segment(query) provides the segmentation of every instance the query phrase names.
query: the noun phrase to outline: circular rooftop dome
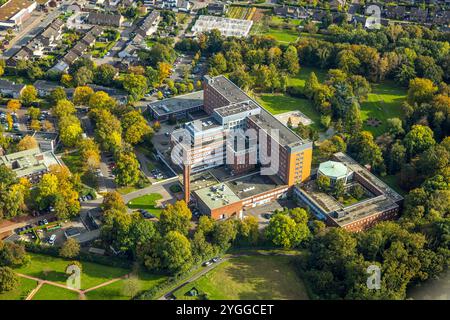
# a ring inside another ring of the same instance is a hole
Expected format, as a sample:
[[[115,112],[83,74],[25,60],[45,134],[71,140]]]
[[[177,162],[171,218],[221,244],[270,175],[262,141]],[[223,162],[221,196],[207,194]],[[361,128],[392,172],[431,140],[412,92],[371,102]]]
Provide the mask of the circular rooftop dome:
[[[326,161],[328,162],[321,163],[319,166],[318,173],[329,177],[330,179],[335,180],[339,179],[344,178],[346,177],[348,172],[348,168],[343,164],[341,162],[331,161]]]

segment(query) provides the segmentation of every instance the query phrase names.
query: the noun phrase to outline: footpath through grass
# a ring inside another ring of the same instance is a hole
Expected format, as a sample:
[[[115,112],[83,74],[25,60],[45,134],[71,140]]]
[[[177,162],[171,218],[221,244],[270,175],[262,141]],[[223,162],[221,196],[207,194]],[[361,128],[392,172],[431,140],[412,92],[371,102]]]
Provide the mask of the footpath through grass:
[[[177,299],[201,299],[203,294],[206,294],[208,299],[215,300],[219,299],[232,300],[290,299],[295,300],[301,300],[308,299],[305,287],[302,281],[298,276],[290,262],[293,257],[277,255],[264,255],[248,255],[233,257],[228,260],[223,262],[205,275],[193,282],[186,285],[175,292],[174,294]],[[189,293],[193,288],[200,294],[197,296],[190,296]]]
[[[41,254],[29,253],[32,261],[25,266],[15,269],[16,272],[45,280],[59,283],[65,285],[68,277],[65,271],[71,260],[66,260],[64,259]],[[121,268],[106,266],[89,262],[81,262],[83,268],[81,278],[81,289],[85,290],[115,278],[121,277],[130,272],[129,270]]]
[[[77,292],[66,289],[59,287],[53,286],[48,284],[44,284],[37,292],[33,297],[32,300],[79,300],[79,293]]]
[[[88,300],[129,300],[131,297],[127,295],[125,288],[126,280],[122,279],[103,287],[87,292],[86,296]],[[138,282],[138,289],[140,292],[149,290],[165,281],[168,277],[161,275],[150,274],[144,271],[140,270],[137,274]]]

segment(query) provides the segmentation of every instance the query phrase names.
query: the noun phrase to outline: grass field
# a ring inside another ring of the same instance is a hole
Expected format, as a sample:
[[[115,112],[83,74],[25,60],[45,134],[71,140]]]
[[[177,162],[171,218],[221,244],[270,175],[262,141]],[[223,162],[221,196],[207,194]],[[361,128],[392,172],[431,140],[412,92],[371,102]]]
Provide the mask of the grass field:
[[[312,126],[318,129],[320,128],[320,115],[314,108],[309,100],[290,96],[281,94],[259,94],[257,97],[257,101],[270,112],[273,114],[278,114],[290,111],[299,110],[307,116],[314,122]]]
[[[372,84],[372,93],[369,95],[367,100],[361,104],[361,116],[364,121],[370,118],[376,118],[382,122],[377,128],[364,124],[364,129],[372,132],[376,137],[387,131],[386,122],[387,119],[395,117],[402,118],[401,106],[406,97],[406,89],[399,87],[396,83],[389,81],[378,84]]]
[[[79,300],[79,294],[76,292],[66,289],[46,284],[44,284],[38,291],[34,296],[32,300]]]
[[[25,278],[19,277],[19,286],[15,289],[11,291],[2,293],[0,295],[0,300],[24,300],[33,289],[37,286],[37,282],[36,281]]]
[[[361,116],[364,123],[363,129],[372,132],[376,137],[386,132],[386,120],[390,118],[397,117],[402,118],[401,106],[406,97],[407,91],[392,81],[386,81],[381,83],[371,83],[372,91],[369,95],[367,100],[361,104]],[[300,110],[314,121],[316,128],[319,128],[320,115],[314,108],[308,100],[288,96],[279,94],[259,94],[259,102],[271,112],[276,114],[294,110]],[[297,75],[289,77],[288,82],[288,86],[300,87],[304,87],[305,83],[311,72],[315,72],[320,82],[323,82],[326,77],[326,71],[309,67],[301,67],[300,71]],[[365,122],[369,118],[375,118],[381,121],[381,125],[377,127],[368,126]]]
[[[86,293],[86,297],[90,300],[128,300],[131,298],[129,296],[125,296],[124,289],[125,280],[121,280],[108,285]],[[138,272],[139,288],[141,291],[148,290],[156,286],[165,281],[167,277],[160,275],[155,275],[149,274],[145,272]]]
[[[162,210],[158,208],[155,208],[157,200],[158,200],[162,199],[162,195],[161,195],[157,193],[151,193],[153,194],[148,194],[134,199],[128,202],[127,206],[132,209],[145,209],[159,217],[160,214]]]
[[[301,300],[308,299],[304,285],[289,262],[292,257],[284,256],[251,255],[234,257],[229,260],[222,263],[214,269],[195,281],[181,288],[174,293],[177,299],[191,299],[197,297],[190,297],[185,294],[193,288],[195,288],[201,293],[207,294],[208,299],[214,300],[223,299],[227,300],[276,299],[284,299]]]
[[[65,284],[68,277],[65,272],[66,268],[70,261],[64,259],[40,254],[29,253],[31,258],[31,262],[25,266],[15,269],[16,272],[24,274],[38,278],[55,282]],[[95,286],[115,278],[120,277],[128,273],[127,269],[106,266],[88,262],[82,262],[83,269],[81,279],[81,289],[87,289]]]
[[[299,36],[298,32],[287,29],[278,29],[270,28],[263,34],[274,37],[277,41],[285,43],[295,42]]]

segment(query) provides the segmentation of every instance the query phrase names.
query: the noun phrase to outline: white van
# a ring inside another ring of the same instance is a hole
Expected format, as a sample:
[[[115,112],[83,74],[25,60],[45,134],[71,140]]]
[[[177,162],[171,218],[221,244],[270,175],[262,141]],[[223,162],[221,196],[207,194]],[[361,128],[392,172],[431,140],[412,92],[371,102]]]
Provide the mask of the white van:
[[[55,242],[56,238],[56,235],[54,234],[52,235],[51,235],[48,241],[49,244],[53,246]]]

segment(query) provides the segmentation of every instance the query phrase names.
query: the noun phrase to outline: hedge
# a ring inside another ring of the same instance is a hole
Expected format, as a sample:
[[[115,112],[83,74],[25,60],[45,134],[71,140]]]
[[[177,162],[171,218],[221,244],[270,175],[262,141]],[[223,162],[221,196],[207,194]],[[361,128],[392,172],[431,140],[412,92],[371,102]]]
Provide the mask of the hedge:
[[[90,262],[107,266],[114,267],[118,267],[127,269],[131,269],[132,265],[132,261],[119,258],[111,256],[106,256],[96,255],[81,251],[78,256],[77,259],[84,262]],[[59,257],[59,248],[51,246],[44,246],[28,242],[24,243],[27,252],[43,254],[52,256]]]

